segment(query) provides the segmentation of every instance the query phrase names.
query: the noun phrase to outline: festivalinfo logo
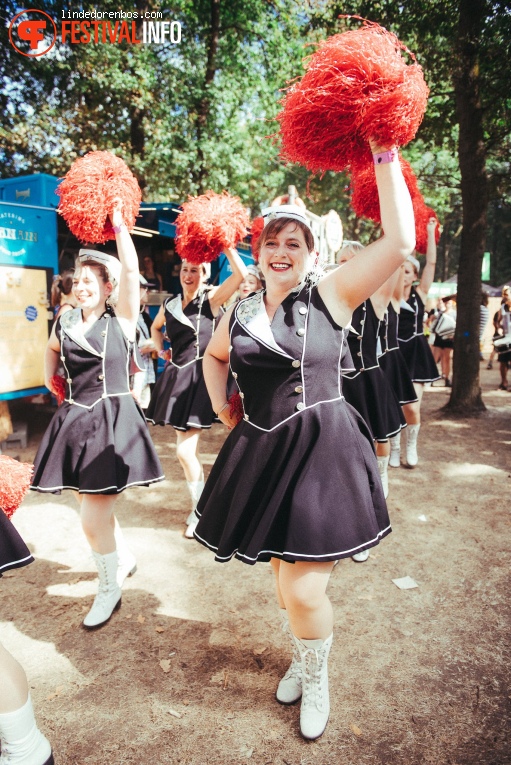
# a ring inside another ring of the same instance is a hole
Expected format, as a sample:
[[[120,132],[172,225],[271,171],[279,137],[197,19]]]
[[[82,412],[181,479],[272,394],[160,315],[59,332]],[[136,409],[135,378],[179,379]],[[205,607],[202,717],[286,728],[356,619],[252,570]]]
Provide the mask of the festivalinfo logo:
[[[35,9],[27,9],[16,14],[9,25],[9,39],[11,44],[19,54],[29,57],[38,57],[47,54],[59,40],[62,44],[118,44],[122,43],[135,44],[179,44],[181,40],[181,23],[177,21],[147,19],[162,19],[162,11],[103,11],[97,10],[83,11],[62,11],[62,18],[59,24],[45,12]]]

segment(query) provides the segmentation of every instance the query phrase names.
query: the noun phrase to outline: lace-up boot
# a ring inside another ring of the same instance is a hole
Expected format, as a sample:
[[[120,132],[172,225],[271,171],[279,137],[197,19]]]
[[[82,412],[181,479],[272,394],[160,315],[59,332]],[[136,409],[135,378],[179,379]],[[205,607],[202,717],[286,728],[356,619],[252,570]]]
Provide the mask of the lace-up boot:
[[[290,630],[286,609],[281,609],[282,623],[282,631],[288,636],[293,648],[293,654],[291,663],[287,671],[279,683],[276,693],[276,698],[279,703],[286,705],[290,705],[299,700],[302,695],[302,669],[301,656],[294,638]]]
[[[184,536],[189,539],[193,538],[195,529],[198,523],[198,519],[195,513],[195,509],[199,500],[205,485],[204,480],[189,482],[188,480],[187,485],[192,502],[192,509],[186,521],[187,527]]]
[[[391,453],[390,451],[389,465],[396,468],[400,467],[400,449],[401,433],[399,433],[390,439]]]
[[[406,461],[409,467],[414,467],[418,464],[417,441],[420,428],[420,423],[415,425],[408,425],[407,429]]]
[[[92,607],[83,622],[84,627],[88,629],[93,629],[99,627],[108,621],[115,610],[119,608],[121,604],[121,596],[122,592],[117,582],[118,556],[117,551],[104,555],[92,551],[99,575],[99,588]]]
[[[0,714],[0,740],[1,744],[0,765],[53,765],[54,761],[50,745],[48,741],[38,728],[35,719],[30,695],[23,707],[10,713]]]
[[[328,657],[334,635],[330,635],[327,639],[305,640],[294,637],[301,657],[302,671],[302,700],[300,714],[300,728],[302,736],[306,739],[313,740],[318,738],[323,734],[328,721],[330,709],[328,683]]]

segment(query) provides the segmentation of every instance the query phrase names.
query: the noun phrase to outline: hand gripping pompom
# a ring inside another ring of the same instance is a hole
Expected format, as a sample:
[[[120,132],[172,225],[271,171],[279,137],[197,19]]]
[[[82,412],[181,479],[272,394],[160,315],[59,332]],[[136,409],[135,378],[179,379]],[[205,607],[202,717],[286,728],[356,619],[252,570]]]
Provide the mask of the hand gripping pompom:
[[[396,36],[377,24],[365,21],[360,29],[337,34],[320,43],[318,50],[308,58],[306,74],[296,83],[290,87],[281,102],[283,107],[278,117],[282,142],[281,156],[284,160],[302,164],[312,172],[343,171],[353,162],[370,161],[371,155],[368,140],[372,139],[382,146],[403,146],[413,139],[424,114],[429,90],[424,80],[422,69],[416,62],[414,55],[400,42]],[[403,56],[405,51],[414,62],[408,65]]]
[[[122,215],[129,231],[134,227],[141,200],[141,192],[136,178],[122,159],[107,151],[93,151],[75,161],[57,189],[57,193],[60,197],[58,212],[62,215],[71,231],[82,243],[103,243],[109,240],[114,240],[115,236],[109,216],[114,207],[114,200],[119,197],[122,201]]]
[[[220,195],[212,191],[208,191],[204,194],[196,197],[190,197],[182,206],[182,211],[177,220],[176,251],[182,259],[197,264],[214,261],[223,250],[233,248],[246,236],[249,225],[249,218],[246,210],[242,205],[238,197],[231,196],[225,191]]]
[[[33,465],[28,463],[21,463],[14,459],[6,455],[0,455],[0,507],[9,519],[18,508],[29,488],[31,477],[33,470]]]

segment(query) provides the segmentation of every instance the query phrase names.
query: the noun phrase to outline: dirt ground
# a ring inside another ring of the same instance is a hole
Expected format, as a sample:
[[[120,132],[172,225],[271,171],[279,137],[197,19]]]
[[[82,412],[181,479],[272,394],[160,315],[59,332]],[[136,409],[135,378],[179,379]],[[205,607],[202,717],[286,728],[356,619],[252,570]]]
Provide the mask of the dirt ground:
[[[496,390],[499,371],[481,371],[487,413],[477,419],[449,420],[440,412],[449,392],[440,387],[425,391],[418,468],[391,469],[389,507],[393,530],[364,564],[345,559],[334,571],[329,588],[336,616],[335,639],[330,659],[331,717],[324,736],[315,743],[302,741],[298,728],[299,706],[282,707],[274,699],[275,686],[289,664],[290,652],[281,632],[269,564],[215,563],[210,552],[181,535],[190,503],[169,428],[152,429],[167,479],[153,488],[129,490],[120,496],[116,511],[138,561],[138,572],[125,585],[122,606],[105,628],[89,633],[79,627],[96,589],[96,576],[71,493],[57,497],[30,493],[13,519],[37,559],[33,565],[5,574],[0,583],[0,639],[26,668],[40,725],[53,744],[56,765],[413,765],[500,765],[511,763],[509,566],[510,562],[511,393]],[[32,460],[49,414],[33,406],[27,413],[32,435],[27,449],[13,449],[24,460]],[[219,424],[203,437],[203,453],[208,470],[226,433]],[[419,587],[401,591],[391,580],[410,575]]]

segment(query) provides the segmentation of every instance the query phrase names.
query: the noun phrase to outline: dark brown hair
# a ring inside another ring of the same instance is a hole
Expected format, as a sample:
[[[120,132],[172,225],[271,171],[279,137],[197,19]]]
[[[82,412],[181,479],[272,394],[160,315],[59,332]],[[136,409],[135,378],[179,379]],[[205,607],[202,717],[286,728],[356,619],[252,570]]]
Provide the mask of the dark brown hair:
[[[53,308],[60,305],[62,295],[68,295],[71,293],[73,285],[74,269],[70,269],[54,277],[53,283],[51,289],[51,304]]]
[[[262,232],[258,241],[258,249],[270,238],[280,233],[290,222],[295,224],[295,228],[300,229],[303,233],[306,245],[309,253],[315,250],[314,235],[308,226],[300,221],[293,218],[281,217],[277,217],[271,221],[264,227]]]
[[[76,271],[78,272],[85,266],[96,269],[104,283],[110,282],[113,285],[113,281],[105,265],[101,264],[96,261],[91,259],[91,260],[78,261]]]

